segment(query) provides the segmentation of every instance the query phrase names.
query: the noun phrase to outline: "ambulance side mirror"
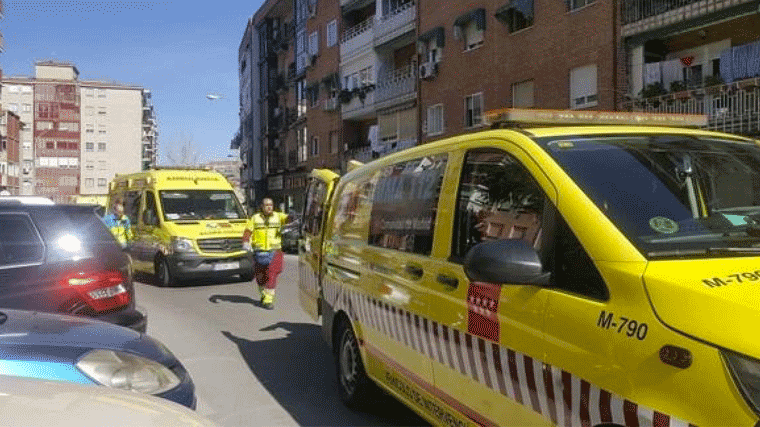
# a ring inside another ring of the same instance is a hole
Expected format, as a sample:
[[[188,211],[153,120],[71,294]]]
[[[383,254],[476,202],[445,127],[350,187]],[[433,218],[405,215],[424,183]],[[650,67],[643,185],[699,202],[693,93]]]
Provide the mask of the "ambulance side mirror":
[[[544,271],[541,261],[537,252],[523,240],[517,239],[507,239],[479,243],[471,248],[465,257],[464,264],[464,270],[470,281],[500,284],[515,284],[548,285],[551,274]]]

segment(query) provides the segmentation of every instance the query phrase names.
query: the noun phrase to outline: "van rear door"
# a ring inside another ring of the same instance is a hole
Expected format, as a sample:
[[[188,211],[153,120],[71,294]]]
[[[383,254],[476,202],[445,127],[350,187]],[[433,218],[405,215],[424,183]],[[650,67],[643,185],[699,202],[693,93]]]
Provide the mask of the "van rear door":
[[[299,298],[302,308],[316,321],[320,315],[320,308],[323,250],[323,233],[330,208],[329,203],[338,175],[330,170],[320,169],[311,172],[305,198],[304,211],[302,216],[301,233],[301,238],[299,242]]]

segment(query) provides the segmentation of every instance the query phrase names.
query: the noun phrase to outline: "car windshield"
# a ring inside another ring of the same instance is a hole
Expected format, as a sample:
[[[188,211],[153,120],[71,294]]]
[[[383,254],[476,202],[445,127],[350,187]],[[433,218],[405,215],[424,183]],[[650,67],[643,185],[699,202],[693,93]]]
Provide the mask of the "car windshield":
[[[238,219],[245,218],[244,212],[235,194],[231,191],[209,190],[173,190],[159,192],[165,220],[169,221],[211,219]]]
[[[760,148],[752,142],[726,139],[712,139],[670,135],[633,135],[629,136],[554,138],[542,140],[549,152],[582,189],[621,231],[648,257],[663,257],[710,254],[715,256],[760,253]]]

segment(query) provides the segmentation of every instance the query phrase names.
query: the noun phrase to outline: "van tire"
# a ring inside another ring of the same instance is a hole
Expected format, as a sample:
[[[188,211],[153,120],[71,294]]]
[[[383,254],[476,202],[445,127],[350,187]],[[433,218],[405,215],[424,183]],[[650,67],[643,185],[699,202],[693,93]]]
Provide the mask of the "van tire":
[[[367,376],[361,356],[359,345],[353,330],[348,320],[344,317],[340,318],[336,336],[335,359],[335,366],[338,386],[339,396],[346,406],[353,408],[360,408],[362,403],[366,403],[366,397],[373,385],[371,381]]]
[[[155,272],[154,274],[156,285],[160,287],[171,287],[174,283],[174,279],[172,276],[171,271],[169,267],[168,262],[165,257],[159,256],[155,262]]]

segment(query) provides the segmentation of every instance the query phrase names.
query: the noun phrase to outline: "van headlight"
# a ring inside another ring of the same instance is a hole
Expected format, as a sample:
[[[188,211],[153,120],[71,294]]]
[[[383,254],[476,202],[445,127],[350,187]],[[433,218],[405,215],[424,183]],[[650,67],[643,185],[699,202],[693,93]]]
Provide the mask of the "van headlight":
[[[187,238],[181,237],[172,237],[172,248],[174,252],[194,252],[193,244],[192,240]]]
[[[756,360],[727,351],[723,350],[721,352],[725,359],[733,377],[738,387],[748,402],[756,413],[760,413],[760,363]]]
[[[118,389],[134,391],[153,395],[162,393],[172,389],[180,384],[180,379],[169,369],[163,365],[147,358],[124,352],[98,349],[89,352],[76,363],[77,367],[86,375],[98,384]]]

